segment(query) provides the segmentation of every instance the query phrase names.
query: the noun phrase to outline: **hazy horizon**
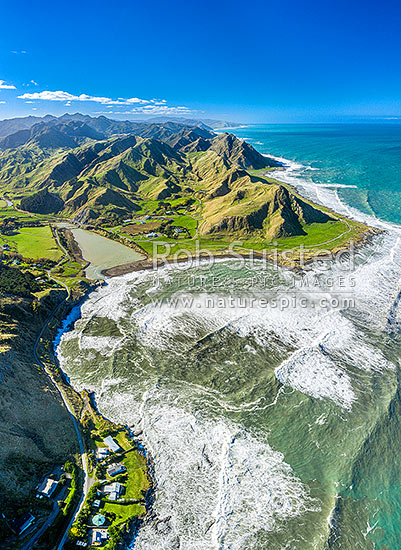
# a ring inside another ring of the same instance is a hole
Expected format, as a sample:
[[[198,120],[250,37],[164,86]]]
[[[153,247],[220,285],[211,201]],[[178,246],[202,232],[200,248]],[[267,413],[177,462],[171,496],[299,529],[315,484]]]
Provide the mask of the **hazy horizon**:
[[[384,123],[388,124],[395,123],[393,124],[401,123],[401,116],[386,116],[380,117],[367,115],[358,117],[344,117],[336,119],[274,121],[258,121],[236,120],[226,117],[219,118],[210,116],[197,116],[161,115],[150,117],[115,114],[110,113],[102,114],[96,114],[85,112],[85,110],[67,111],[61,113],[47,112],[43,114],[21,114],[13,116],[8,116],[0,118],[0,122],[13,119],[20,118],[34,117],[40,119],[50,116],[59,118],[66,115],[73,116],[77,115],[95,117],[104,117],[114,120],[128,120],[132,122],[157,122],[162,120],[182,122],[189,121],[195,121],[231,122],[240,125],[281,125],[336,124],[376,124]]]

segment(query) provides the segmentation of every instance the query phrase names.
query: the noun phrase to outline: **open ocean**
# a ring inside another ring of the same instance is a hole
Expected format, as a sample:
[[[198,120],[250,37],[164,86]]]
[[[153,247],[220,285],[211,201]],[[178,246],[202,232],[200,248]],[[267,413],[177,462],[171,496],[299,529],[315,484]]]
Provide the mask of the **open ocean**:
[[[143,442],[154,457],[157,488],[153,518],[144,524],[133,548],[140,550],[358,550],[401,548],[401,412],[400,375],[401,205],[401,124],[284,125],[249,126],[232,131],[263,153],[286,159],[287,169],[276,173],[276,177],[294,184],[301,193],[331,208],[385,230],[357,254],[354,266],[347,270],[333,264],[324,273],[315,267],[303,278],[283,268],[228,259],[183,269],[170,266],[155,272],[140,272],[109,280],[108,285],[95,291],[71,319],[81,316],[63,334],[57,349],[62,367],[75,387],[94,390],[100,411],[113,420],[143,428]],[[257,305],[260,296],[268,298],[268,306]]]

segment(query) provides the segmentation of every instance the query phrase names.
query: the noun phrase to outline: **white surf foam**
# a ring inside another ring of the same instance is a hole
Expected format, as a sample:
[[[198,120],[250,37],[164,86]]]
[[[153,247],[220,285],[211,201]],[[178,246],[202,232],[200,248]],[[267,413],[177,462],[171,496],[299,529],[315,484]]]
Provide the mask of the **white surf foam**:
[[[271,449],[269,445],[246,432],[239,426],[227,420],[212,420],[173,406],[174,395],[161,394],[160,390],[155,389],[146,393],[141,408],[129,393],[103,399],[101,405],[114,419],[117,414],[119,422],[130,423],[141,414],[145,440],[154,457],[157,488],[155,507],[159,526],[154,522],[143,527],[136,541],[135,548],[142,550],[168,549],[203,550],[207,548],[219,550],[240,550],[248,546],[249,542],[258,530],[271,531],[284,521],[318,507],[308,495],[308,491],[295,476],[281,454]]]

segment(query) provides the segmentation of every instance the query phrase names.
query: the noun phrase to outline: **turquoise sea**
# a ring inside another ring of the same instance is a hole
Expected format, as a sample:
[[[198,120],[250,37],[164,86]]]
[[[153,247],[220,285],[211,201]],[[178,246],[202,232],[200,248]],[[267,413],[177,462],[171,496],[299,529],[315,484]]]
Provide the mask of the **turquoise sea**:
[[[61,364],[74,386],[95,391],[100,410],[110,418],[142,429],[144,443],[154,459],[157,488],[152,516],[144,523],[133,547],[139,550],[371,550],[393,550],[401,548],[401,413],[400,372],[401,210],[401,124],[301,125],[250,126],[232,130],[263,153],[283,158],[287,168],[274,176],[294,184],[304,195],[383,230],[346,265],[329,264],[324,271],[315,265],[303,275],[257,261],[223,260],[191,266],[169,266],[156,272],[140,272],[109,280],[106,286],[95,291],[79,311],[72,312],[70,329],[63,332],[57,349]]]
[[[331,184],[338,187],[338,192],[341,199],[364,212],[392,222],[401,223],[401,123],[396,123],[359,124],[257,125],[232,130],[236,135],[246,140],[262,153],[283,157],[296,163],[295,170],[298,179],[304,178],[317,184]]]

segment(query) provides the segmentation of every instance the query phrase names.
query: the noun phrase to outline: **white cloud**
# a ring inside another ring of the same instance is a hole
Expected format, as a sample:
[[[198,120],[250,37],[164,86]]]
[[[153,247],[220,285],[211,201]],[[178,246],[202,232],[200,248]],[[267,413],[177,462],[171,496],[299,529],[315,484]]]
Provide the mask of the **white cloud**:
[[[152,100],[144,100],[137,98],[133,97],[135,98],[130,98],[126,100],[125,104],[129,104],[127,105],[134,104],[144,104],[154,101]]]
[[[75,95],[65,91],[56,91],[44,90],[46,91],[26,93],[18,96],[19,99],[23,99],[27,103],[40,100],[45,101],[62,102],[67,106],[71,106],[72,102],[91,102],[101,104],[110,110],[106,112],[98,112],[95,114],[111,114],[130,115],[134,114],[157,115],[187,115],[196,112],[185,106],[168,106],[167,100],[155,98],[149,99],[143,99],[136,97],[127,98],[119,97],[117,99],[101,96],[94,96],[86,94]],[[133,108],[131,110],[123,111],[112,111],[111,109],[116,106],[128,106]]]
[[[65,101],[93,102],[105,105],[146,105],[151,104],[162,105],[166,103],[166,100],[158,100],[154,99],[150,100],[142,99],[136,97],[128,98],[123,98],[113,99],[108,97],[98,96],[94,96],[86,94],[75,95],[64,91],[41,91],[43,92],[24,93],[17,98],[28,100]]]
[[[0,80],[0,89],[15,89],[17,88],[13,85],[6,84],[4,80]]]
[[[25,54],[28,52],[24,50],[13,50],[10,52],[17,55],[20,54]]]
[[[128,115],[136,114],[155,115],[187,115],[195,113],[199,111],[192,110],[187,107],[183,106],[172,107],[165,105],[144,105],[146,106],[137,107],[130,110],[124,111],[99,111],[95,114],[104,114],[111,115],[109,114]]]
[[[0,101],[0,104],[4,104],[7,102],[4,101]]]
[[[78,96],[62,91],[41,91],[43,92],[25,93],[17,97],[21,99],[36,100],[61,101],[94,101],[102,103],[107,103],[108,98],[97,97],[89,96],[85,94]]]
[[[30,83],[36,86],[38,86],[38,83],[36,81],[32,79],[31,81],[30,79]]]
[[[182,106],[171,107],[166,105],[159,105],[148,105],[141,107],[135,108],[130,111],[133,113],[152,114],[187,114],[195,112],[191,110],[188,107]]]

